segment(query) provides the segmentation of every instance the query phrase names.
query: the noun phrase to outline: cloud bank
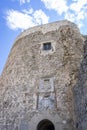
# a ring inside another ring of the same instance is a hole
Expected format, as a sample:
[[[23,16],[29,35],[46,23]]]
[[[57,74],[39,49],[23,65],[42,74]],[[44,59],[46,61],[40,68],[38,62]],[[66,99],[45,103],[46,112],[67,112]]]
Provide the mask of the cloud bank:
[[[67,12],[68,8],[66,0],[59,0],[61,1],[57,0],[41,0],[44,4],[46,8],[50,10],[54,10],[60,15],[65,12]]]
[[[55,0],[41,0],[47,9],[56,11],[58,14],[59,15],[63,15],[64,19],[66,19],[76,23],[76,25],[77,23],[79,27],[83,26],[83,21],[87,16],[86,14],[87,10],[87,0],[73,0],[70,2],[67,0],[59,0],[61,1]]]
[[[11,9],[13,10],[8,10],[6,13],[7,16],[6,17],[7,24],[10,29],[14,30],[18,30],[19,29],[24,30],[31,27],[36,25],[48,23],[49,19],[49,18],[41,9],[39,10],[34,11],[32,8],[28,10],[24,10],[20,12],[20,11],[15,10]]]
[[[56,12],[55,15],[57,14],[57,17],[62,16],[63,19],[66,19],[75,23],[80,27],[82,27],[85,19],[87,18],[87,13],[86,15],[87,9],[87,0],[59,0],[61,1],[57,0],[40,0],[40,2],[42,2],[47,12],[47,10],[51,10]],[[12,9],[7,11],[6,14],[6,18],[7,24],[9,28],[14,30],[21,29],[23,30],[36,25],[48,23],[50,18],[50,16],[49,16],[41,9],[34,11],[33,8],[29,8],[31,9],[25,9],[21,11],[15,10]],[[27,3],[27,4],[31,1],[29,0],[17,0],[21,3],[19,4],[23,4]]]

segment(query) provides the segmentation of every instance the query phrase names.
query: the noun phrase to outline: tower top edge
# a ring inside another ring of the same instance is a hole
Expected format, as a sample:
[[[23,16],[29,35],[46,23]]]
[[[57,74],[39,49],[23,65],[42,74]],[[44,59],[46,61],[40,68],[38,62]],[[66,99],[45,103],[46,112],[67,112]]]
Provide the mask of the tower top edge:
[[[27,29],[21,33],[20,34],[16,39],[15,42],[20,39],[32,33],[34,33],[40,31],[44,34],[44,33],[52,31],[54,31],[58,30],[60,26],[68,25],[72,26],[70,27],[78,28],[76,24],[70,21],[66,20],[60,20],[62,21],[58,21],[50,23],[39,25],[32,27],[28,29]]]

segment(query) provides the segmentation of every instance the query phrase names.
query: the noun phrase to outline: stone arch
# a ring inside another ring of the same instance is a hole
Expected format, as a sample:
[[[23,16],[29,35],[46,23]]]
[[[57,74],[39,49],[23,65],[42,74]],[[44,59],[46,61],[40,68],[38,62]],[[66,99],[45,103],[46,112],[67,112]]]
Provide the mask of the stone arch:
[[[51,125],[55,127],[51,127],[54,128],[52,130],[63,130],[62,124],[63,126],[62,121],[62,119],[60,118],[58,114],[51,113],[51,115],[47,109],[46,111],[40,112],[39,112],[33,116],[29,122],[29,127],[30,129],[28,130],[45,130],[41,128],[45,127],[44,126],[44,122],[46,127],[49,123],[50,125],[53,124]],[[50,130],[51,129],[44,129],[46,130]]]
[[[43,119],[45,120],[41,120],[37,126],[37,129],[35,130],[55,130],[54,124],[49,120],[47,119]]]

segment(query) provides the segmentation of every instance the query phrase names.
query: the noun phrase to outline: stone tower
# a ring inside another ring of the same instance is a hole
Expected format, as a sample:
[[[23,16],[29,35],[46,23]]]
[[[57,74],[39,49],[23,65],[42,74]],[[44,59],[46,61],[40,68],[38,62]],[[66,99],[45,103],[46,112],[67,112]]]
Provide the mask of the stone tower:
[[[12,48],[6,64],[2,74],[0,78],[0,130],[87,130],[87,107],[86,99],[87,93],[86,82],[86,72],[84,64],[86,65],[86,61],[84,61],[84,56],[86,59],[86,37],[82,36],[79,31],[76,25],[70,22],[65,20],[66,21],[61,21],[39,26],[31,28],[25,31],[18,36]],[[84,52],[84,44],[85,46],[85,55]]]

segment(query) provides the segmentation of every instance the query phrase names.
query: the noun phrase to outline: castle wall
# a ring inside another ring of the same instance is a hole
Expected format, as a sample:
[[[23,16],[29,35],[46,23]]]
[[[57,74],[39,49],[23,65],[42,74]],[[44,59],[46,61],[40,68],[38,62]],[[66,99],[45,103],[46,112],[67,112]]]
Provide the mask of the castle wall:
[[[31,29],[31,32],[26,31],[17,38],[15,43],[12,48],[6,64],[2,74],[2,78],[3,84],[1,85],[2,89],[1,104],[1,119],[2,121],[0,125],[1,130],[38,130],[37,127],[39,122],[46,119],[50,121],[54,124],[55,130],[76,130],[76,117],[74,107],[74,103],[75,103],[73,95],[73,89],[77,83],[80,66],[83,58],[83,48],[84,40],[80,33],[78,29],[74,24],[64,21],[64,25],[62,21],[62,23],[57,26],[55,26],[59,23],[50,24],[37,27]],[[48,46],[51,46],[51,48],[47,49]]]

